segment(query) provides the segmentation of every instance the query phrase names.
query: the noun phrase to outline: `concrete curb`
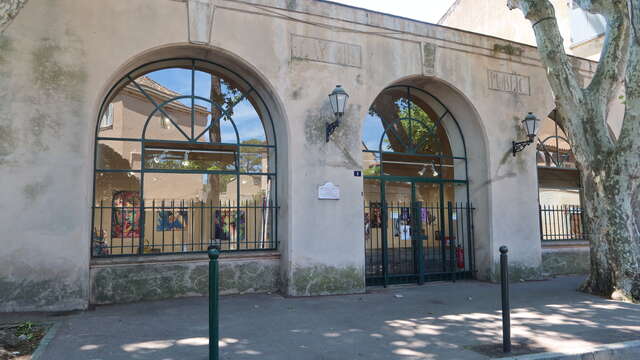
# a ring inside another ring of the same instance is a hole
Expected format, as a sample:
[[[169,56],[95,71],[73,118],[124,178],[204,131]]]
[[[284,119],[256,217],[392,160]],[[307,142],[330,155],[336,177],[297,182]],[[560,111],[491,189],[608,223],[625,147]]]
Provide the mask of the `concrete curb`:
[[[47,332],[40,342],[38,346],[31,356],[31,360],[39,360],[42,356],[44,352],[47,345],[52,341],[56,334],[59,327],[62,325],[59,321],[54,323],[48,323],[51,325]]]
[[[524,355],[509,357],[495,358],[493,359],[508,360],[629,360],[640,359],[640,340],[617,343],[595,346],[585,350],[587,351],[572,354],[552,352]]]

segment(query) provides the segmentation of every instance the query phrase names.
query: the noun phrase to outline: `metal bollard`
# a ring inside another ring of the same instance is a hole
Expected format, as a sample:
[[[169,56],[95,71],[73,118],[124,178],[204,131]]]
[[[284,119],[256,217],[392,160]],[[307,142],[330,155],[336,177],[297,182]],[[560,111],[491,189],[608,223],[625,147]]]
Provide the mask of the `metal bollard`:
[[[209,266],[209,360],[219,360],[219,310],[218,306],[219,301],[218,290],[218,259],[220,252],[216,246],[212,245],[208,246]]]
[[[509,286],[508,263],[508,248],[502,245],[499,249],[500,253],[501,279],[502,307],[503,342],[503,353],[510,353],[511,351],[510,310],[509,295]]]

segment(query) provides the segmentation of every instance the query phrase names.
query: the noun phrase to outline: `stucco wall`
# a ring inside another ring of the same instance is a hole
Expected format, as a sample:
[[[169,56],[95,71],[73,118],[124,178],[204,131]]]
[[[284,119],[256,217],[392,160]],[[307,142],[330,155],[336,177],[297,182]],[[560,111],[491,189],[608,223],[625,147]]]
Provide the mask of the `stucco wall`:
[[[364,291],[363,181],[352,172],[362,168],[361,125],[374,98],[387,86],[400,83],[420,86],[441,100],[455,114],[465,138],[468,153],[471,200],[477,209],[475,221],[477,277],[495,280],[500,245],[509,245],[512,266],[528,278],[540,277],[541,255],[537,215],[536,165],[532,146],[516,157],[511,156],[511,140],[524,138],[519,121],[529,110],[543,117],[553,109],[553,98],[534,48],[519,45],[519,55],[494,50],[496,45],[509,45],[506,41],[318,1],[253,0],[245,1],[214,1],[215,11],[209,20],[207,10],[189,17],[188,6],[209,6],[207,1],[137,0],[112,0],[108,2],[52,0],[30,1],[0,37],[0,172],[0,226],[2,230],[0,262],[0,310],[61,310],[87,307],[90,292],[89,261],[94,140],[98,109],[108,89],[126,72],[146,62],[174,56],[191,56],[218,62],[242,74],[264,98],[273,117],[278,147],[278,235],[280,254],[280,288],[289,295],[339,294]],[[339,83],[352,95],[343,122],[329,142],[325,142],[325,124],[333,119],[326,95]],[[317,187],[329,181],[341,187],[340,201],[317,200]],[[576,59],[579,76],[590,77],[595,64]]]

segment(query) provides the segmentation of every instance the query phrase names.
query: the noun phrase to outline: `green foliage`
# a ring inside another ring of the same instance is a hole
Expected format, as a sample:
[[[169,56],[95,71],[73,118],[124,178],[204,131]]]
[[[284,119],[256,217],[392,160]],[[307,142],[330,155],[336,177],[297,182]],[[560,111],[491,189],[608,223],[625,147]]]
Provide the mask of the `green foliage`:
[[[393,102],[395,118],[390,120],[399,122],[400,126],[393,129],[389,128],[387,131],[387,138],[383,139],[384,148],[399,152],[406,152],[412,150],[418,153],[436,153],[440,152],[440,146],[439,139],[437,135],[437,125],[422,108],[413,102],[406,98],[400,98]],[[381,118],[374,104],[369,110],[369,114],[376,117]],[[403,144],[403,148],[398,148],[397,143]],[[390,141],[388,137],[393,137],[394,141]],[[393,148],[394,143],[397,145]]]
[[[399,110],[400,122],[403,128],[408,130],[410,140],[416,152],[423,153],[435,153],[439,141],[436,133],[437,127],[435,123],[423,109],[413,103],[412,106],[407,106]]]
[[[22,336],[22,335],[26,336],[27,340],[31,340],[34,336],[35,334],[35,325],[33,322],[29,321],[24,321],[26,322],[23,322],[17,327],[16,332],[16,336]]]
[[[364,176],[376,176],[380,175],[380,171],[381,169],[380,165],[375,165],[368,168],[363,171]]]
[[[225,159],[219,156],[215,156],[211,159],[204,160],[200,159],[196,160],[190,159],[186,161],[182,158],[167,158],[161,155],[155,155],[145,159],[145,168],[150,169],[179,170],[219,171],[235,171],[235,154],[230,152],[228,156],[230,159]],[[246,146],[241,148],[240,165],[240,171],[247,172],[262,172],[262,159],[268,150],[263,147]],[[263,145],[265,142],[258,139],[249,139],[241,143],[241,145]]]
[[[217,171],[235,171],[235,166],[234,162],[230,162],[226,163],[220,160],[189,160],[185,162],[183,159],[171,158],[173,159],[164,159],[160,157],[156,160],[154,157],[145,160],[145,169],[181,170]]]
[[[219,82],[221,92],[218,93],[213,91],[211,93],[211,100],[215,103],[221,106],[225,111],[223,119],[227,121],[231,120],[234,113],[234,108],[237,103],[241,101],[244,97],[243,93],[238,89],[230,83],[224,79],[220,77],[212,76],[212,87],[217,79]]]
[[[246,172],[263,172],[267,170],[262,168],[262,160],[267,154],[267,148],[250,146],[241,147],[240,166],[241,171]],[[251,145],[263,145],[266,143],[264,141],[257,139],[250,139],[242,142],[242,144]]]

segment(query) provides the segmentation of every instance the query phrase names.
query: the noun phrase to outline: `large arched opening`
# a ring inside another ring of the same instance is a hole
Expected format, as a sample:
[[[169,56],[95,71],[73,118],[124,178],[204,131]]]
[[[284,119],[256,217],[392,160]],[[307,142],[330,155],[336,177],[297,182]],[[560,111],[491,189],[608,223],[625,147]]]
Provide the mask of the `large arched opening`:
[[[467,147],[461,128],[453,112],[439,99],[423,87],[414,86],[410,81],[387,87],[374,101],[364,122],[362,136],[364,190],[366,284],[373,285],[473,277],[474,273],[473,209],[470,199]]]
[[[108,92],[101,107],[95,140],[93,219],[91,245],[93,257],[172,254],[204,252],[209,244],[218,244],[223,251],[278,250],[278,191],[281,187],[278,176],[277,130],[275,126],[278,111],[274,111],[274,100],[265,95],[265,88],[251,72],[243,71],[228,54],[215,54],[213,50],[183,46],[154,51],[139,58]]]

